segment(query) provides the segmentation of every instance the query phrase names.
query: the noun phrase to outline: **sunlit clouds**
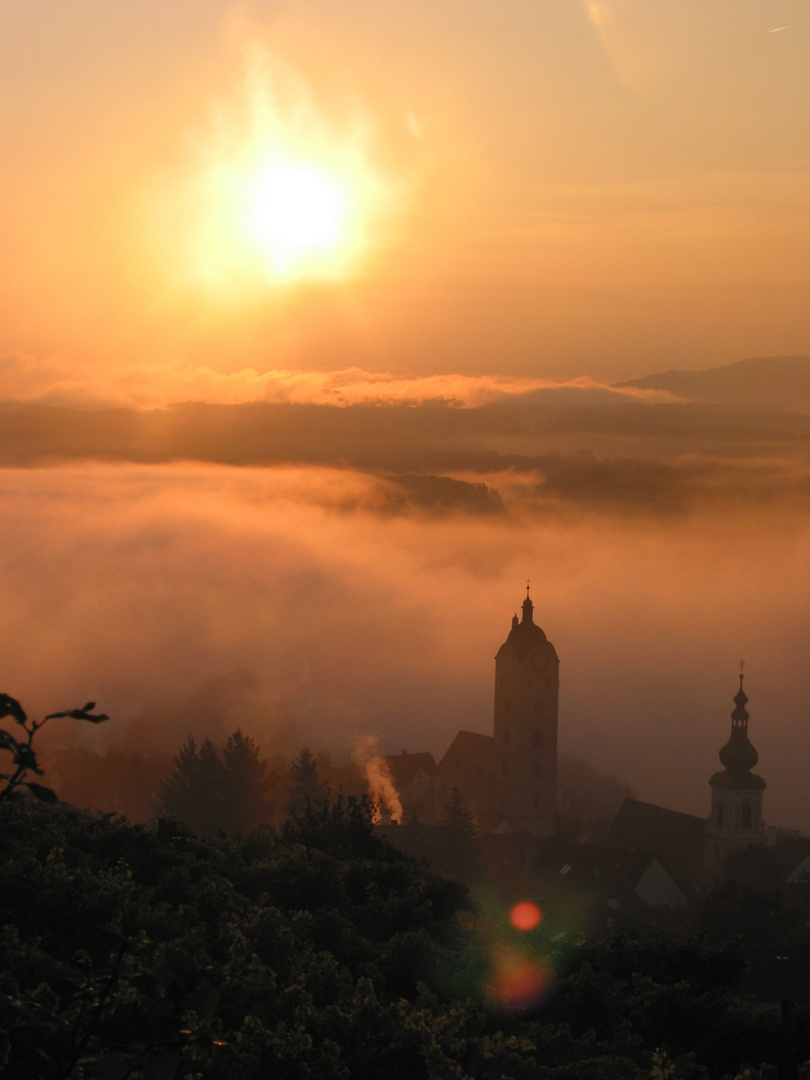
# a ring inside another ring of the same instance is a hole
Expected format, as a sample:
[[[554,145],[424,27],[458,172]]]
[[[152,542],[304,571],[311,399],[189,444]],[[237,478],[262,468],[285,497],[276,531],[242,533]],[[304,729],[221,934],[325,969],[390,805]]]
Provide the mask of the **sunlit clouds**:
[[[476,407],[491,402],[534,393],[569,396],[573,400],[661,402],[674,400],[673,395],[663,391],[611,387],[583,375],[566,381],[495,374],[468,375],[458,372],[428,375],[365,370],[358,368],[328,370],[276,369],[261,372],[250,367],[227,373],[209,365],[145,364],[92,371],[64,357],[0,356],[0,401],[35,401],[82,406],[113,405],[137,407],[162,407],[180,401],[203,401],[226,404],[256,401],[300,403],[344,406],[366,404],[421,404],[439,401],[462,407]]]
[[[404,745],[441,756],[457,730],[491,731],[493,659],[530,576],[536,617],[561,655],[560,748],[633,785],[640,798],[703,815],[741,654],[771,821],[810,828],[807,802],[808,404],[785,375],[777,402],[753,388],[743,400],[616,385],[640,375],[809,352],[807,0],[702,5],[623,0],[538,3],[255,0],[124,4],[40,0],[4,6],[0,39],[0,458],[1,688],[39,709],[93,697],[114,719],[94,739],[154,743],[171,755],[188,733],[189,709],[211,687],[230,687],[226,721],[292,755],[304,746],[360,756],[388,816],[398,812],[378,762]],[[535,999],[543,979],[514,943],[501,957],[492,992],[512,1005]],[[219,718],[197,711],[213,738]],[[524,944],[532,930],[505,929]]]

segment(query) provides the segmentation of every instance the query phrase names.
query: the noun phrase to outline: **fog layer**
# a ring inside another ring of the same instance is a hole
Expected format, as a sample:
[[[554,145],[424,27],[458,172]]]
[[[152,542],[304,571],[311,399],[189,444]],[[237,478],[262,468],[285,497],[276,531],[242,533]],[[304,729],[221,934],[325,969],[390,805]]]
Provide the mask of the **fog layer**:
[[[632,505],[544,491],[541,474],[505,474],[495,487],[503,502],[495,513],[401,498],[397,479],[345,468],[76,464],[44,469],[4,469],[0,475],[0,580],[2,584],[0,686],[37,714],[94,700],[115,719],[99,730],[63,733],[100,749],[114,744],[171,753],[189,732],[217,735],[238,725],[272,749],[295,753],[304,744],[348,753],[359,735],[377,733],[382,750],[445,750],[459,727],[490,732],[494,659],[530,576],[536,616],[561,657],[560,747],[631,783],[640,797],[699,814],[708,811],[708,782],[728,733],[739,660],[746,659],[751,739],[759,751],[769,822],[810,828],[805,782],[810,755],[806,736],[810,535],[794,481],[799,464],[786,462],[790,485],[772,481],[769,499],[748,498],[718,474],[717,498],[684,499],[676,512],[649,502],[641,489]]]

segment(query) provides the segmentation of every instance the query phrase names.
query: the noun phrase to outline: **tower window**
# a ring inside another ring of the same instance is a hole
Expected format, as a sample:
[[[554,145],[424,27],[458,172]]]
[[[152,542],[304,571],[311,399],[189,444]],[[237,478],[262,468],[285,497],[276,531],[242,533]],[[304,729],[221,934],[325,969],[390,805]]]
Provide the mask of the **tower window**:
[[[542,747],[543,743],[543,735],[541,731],[537,731],[533,733],[533,738],[532,742],[534,747]]]
[[[742,820],[741,824],[743,829],[752,829],[752,809],[750,803],[744,803],[742,806]]]
[[[722,827],[724,823],[724,804],[720,800],[717,805],[716,816],[716,821],[718,826]]]
[[[509,730],[505,728],[503,732],[503,745],[508,746],[510,742],[510,734]]]

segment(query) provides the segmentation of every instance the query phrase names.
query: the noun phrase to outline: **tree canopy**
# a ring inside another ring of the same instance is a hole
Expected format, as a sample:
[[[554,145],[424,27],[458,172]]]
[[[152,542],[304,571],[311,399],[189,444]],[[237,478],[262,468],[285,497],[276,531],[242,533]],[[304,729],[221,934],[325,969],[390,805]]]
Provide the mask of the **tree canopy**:
[[[278,834],[268,828],[229,840],[198,837],[175,820],[134,827],[123,820],[19,796],[0,802],[0,1068],[5,1080],[170,1080],[191,1077],[207,1080],[380,1080],[466,1080],[651,1080],[732,1080],[750,1062],[749,1080],[767,1080],[782,1051],[778,1016],[744,997],[744,961],[736,949],[662,937],[644,941],[615,931],[600,943],[517,931],[503,914],[475,912],[462,885],[438,878],[379,838],[366,801],[340,798],[309,807]],[[794,1032],[800,1061],[810,1057],[810,1014],[798,1008]],[[519,993],[526,971],[542,976],[531,995],[520,1001]]]

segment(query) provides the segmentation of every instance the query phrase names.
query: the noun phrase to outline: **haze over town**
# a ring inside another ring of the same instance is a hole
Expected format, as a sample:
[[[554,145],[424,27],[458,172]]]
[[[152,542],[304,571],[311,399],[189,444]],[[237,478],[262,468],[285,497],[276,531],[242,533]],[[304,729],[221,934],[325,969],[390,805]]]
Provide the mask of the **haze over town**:
[[[32,0],[0,12],[0,142],[3,146],[0,296],[1,687],[38,713],[94,698],[115,722],[74,736],[99,750],[120,745],[172,753],[189,732],[220,737],[239,724],[265,747],[292,755],[304,744],[346,754],[360,735],[377,733],[381,750],[445,750],[457,729],[491,730],[493,661],[530,577],[536,617],[561,656],[560,748],[631,784],[640,798],[704,816],[743,657],[753,740],[760,755],[766,821],[807,830],[810,431],[808,7],[799,0],[650,5],[637,0],[431,4],[192,2],[121,4]],[[298,231],[284,232],[272,208],[305,197]]]

